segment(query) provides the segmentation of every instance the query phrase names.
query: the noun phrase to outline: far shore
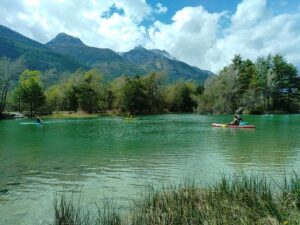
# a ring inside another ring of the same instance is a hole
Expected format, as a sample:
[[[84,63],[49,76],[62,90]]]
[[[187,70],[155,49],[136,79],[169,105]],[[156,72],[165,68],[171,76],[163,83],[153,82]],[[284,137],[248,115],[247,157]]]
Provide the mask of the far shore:
[[[109,114],[99,113],[89,113],[82,111],[75,112],[69,111],[63,111],[61,112],[55,112],[51,114],[43,116],[43,118],[56,119],[80,118],[93,118],[98,117],[103,115],[107,115]]]
[[[148,114],[144,114],[132,115],[129,113],[123,113],[114,111],[110,111],[94,113],[89,113],[82,111],[61,111],[57,112],[53,112],[50,114],[37,114],[40,116],[45,119],[57,119],[88,118],[94,118],[102,116],[119,116],[124,117],[137,116],[150,115]],[[16,112],[4,112],[0,117],[0,121],[2,119],[15,119],[26,118],[30,118],[30,116],[28,112],[23,114],[24,113]],[[245,113],[242,115],[284,115],[299,114],[300,112],[296,113],[291,113],[283,111],[269,111],[271,112],[257,113],[258,114]],[[187,112],[174,112],[165,111],[157,114],[149,114],[152,115],[157,115],[169,113],[172,114],[186,114]],[[188,112],[189,113],[193,114],[197,114],[196,112]],[[213,115],[211,114],[198,114],[200,115]],[[218,114],[213,114],[216,115],[220,115]],[[230,115],[232,114],[227,114]]]

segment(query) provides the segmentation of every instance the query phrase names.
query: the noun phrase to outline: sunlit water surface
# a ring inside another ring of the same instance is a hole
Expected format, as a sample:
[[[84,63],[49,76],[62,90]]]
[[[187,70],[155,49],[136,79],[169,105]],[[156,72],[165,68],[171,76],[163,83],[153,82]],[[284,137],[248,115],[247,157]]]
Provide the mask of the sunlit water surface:
[[[217,181],[221,173],[230,174],[239,171],[277,177],[281,177],[286,172],[299,171],[300,166],[300,115],[283,115],[245,116],[246,120],[256,125],[256,129],[242,129],[212,128],[210,123],[215,122],[225,123],[231,120],[231,116],[211,116],[170,114],[172,115],[143,116],[132,119],[125,119],[121,117],[102,117],[91,119],[47,120],[44,125],[37,125],[28,120],[12,120],[0,121],[0,224],[7,225],[21,224],[26,225],[44,224],[51,223],[54,217],[53,207],[55,194],[64,192],[69,193],[80,193],[82,205],[93,209],[96,203],[107,197],[111,197],[125,207],[129,200],[142,193],[150,184],[159,187],[170,184],[178,184],[184,182],[187,177],[193,179],[200,185],[208,185]]]

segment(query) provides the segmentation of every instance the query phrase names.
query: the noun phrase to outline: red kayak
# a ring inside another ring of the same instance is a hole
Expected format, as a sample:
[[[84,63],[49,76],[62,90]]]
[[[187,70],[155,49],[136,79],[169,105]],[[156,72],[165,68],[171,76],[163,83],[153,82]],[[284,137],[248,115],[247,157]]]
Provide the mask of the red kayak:
[[[215,127],[230,128],[255,128],[255,125],[233,125],[223,124],[213,123],[212,126]]]

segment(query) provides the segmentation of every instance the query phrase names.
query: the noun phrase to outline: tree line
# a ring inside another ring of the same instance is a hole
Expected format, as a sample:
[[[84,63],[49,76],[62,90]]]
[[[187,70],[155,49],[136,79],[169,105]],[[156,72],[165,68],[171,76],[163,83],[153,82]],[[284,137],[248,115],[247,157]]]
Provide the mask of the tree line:
[[[69,74],[63,79],[53,85],[46,87],[42,80],[43,75],[41,71],[34,71],[26,69],[20,75],[15,87],[10,90],[8,97],[8,104],[7,108],[11,110],[24,111],[29,112],[32,116],[35,112],[49,114],[55,111],[75,111],[81,110],[90,113],[100,113],[110,111],[115,114],[130,114],[134,115],[143,114],[153,114],[167,111],[172,112],[192,112],[197,104],[196,98],[197,98],[199,87],[195,82],[181,81],[171,84],[165,84],[164,77],[157,73],[152,73],[145,76],[136,76],[132,77],[124,76],[119,77],[109,82],[104,80],[102,75],[96,69],[85,71],[79,70],[71,74]],[[9,61],[12,64],[16,62]]]
[[[256,114],[272,112],[288,112],[290,113],[299,112],[300,82],[296,67],[292,64],[287,62],[282,55],[277,54],[273,56],[260,57],[254,62],[248,59],[244,60],[239,54],[232,59],[232,63],[221,70],[218,76],[208,79],[205,83],[203,94],[198,98],[197,111],[200,113],[225,114],[232,113],[239,107],[244,107],[249,113]]]
[[[166,112],[195,112],[209,114],[222,114],[233,113],[237,108],[242,106],[250,113],[261,113],[278,111],[291,112],[299,112],[300,81],[296,67],[288,62],[280,55],[261,57],[254,62],[248,59],[244,60],[237,54],[233,59],[231,64],[223,68],[218,75],[208,79],[204,85],[191,81],[178,80],[177,82],[169,84],[164,81],[164,76],[157,73],[152,73],[145,76],[136,76],[132,77],[122,76],[107,82],[96,69],[85,71],[79,70],[71,74],[64,75],[62,79],[50,86],[45,86],[42,78],[48,72],[34,71],[26,69],[21,58],[14,61],[4,58],[0,59],[0,116],[6,108],[10,110],[27,111],[32,115],[36,112],[48,114],[57,111],[75,111],[82,110],[88,113],[98,113],[110,111],[115,114],[152,114]]]

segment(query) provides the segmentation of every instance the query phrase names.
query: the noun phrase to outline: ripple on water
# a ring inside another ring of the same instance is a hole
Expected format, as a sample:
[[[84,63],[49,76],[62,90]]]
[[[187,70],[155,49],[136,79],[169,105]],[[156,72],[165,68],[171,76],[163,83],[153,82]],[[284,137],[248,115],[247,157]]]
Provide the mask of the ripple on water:
[[[203,185],[209,184],[219,179],[222,172],[228,174],[238,171],[282,176],[284,171],[292,169],[299,172],[300,162],[300,138],[299,115],[287,116],[245,116],[245,120],[255,124],[257,128],[252,130],[223,129],[210,127],[212,122],[226,122],[231,120],[231,116],[174,115],[143,116],[129,121],[119,117],[104,117],[92,119],[48,120],[43,126],[22,125],[20,121],[6,121],[0,124],[0,137],[4,137],[0,143],[0,210],[0,224],[10,225],[23,223],[23,225],[36,224],[43,218],[47,217],[53,208],[53,200],[55,193],[78,193],[82,198],[83,204],[92,205],[107,196],[116,198],[122,205],[126,205],[125,201],[143,192],[149,185],[160,186],[164,184],[175,184],[182,183],[186,177],[191,177]]]

